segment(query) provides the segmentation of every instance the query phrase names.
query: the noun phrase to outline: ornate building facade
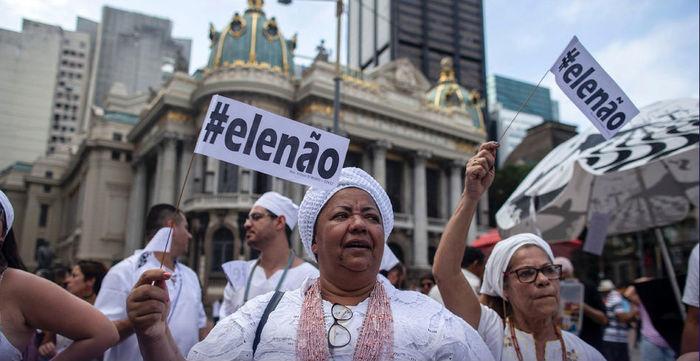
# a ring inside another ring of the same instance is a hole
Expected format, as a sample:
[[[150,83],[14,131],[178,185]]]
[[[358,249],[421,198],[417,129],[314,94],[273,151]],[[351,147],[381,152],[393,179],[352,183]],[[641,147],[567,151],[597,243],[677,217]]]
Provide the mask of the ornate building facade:
[[[128,178],[120,190],[119,203],[92,193],[100,187],[86,188],[77,198],[77,206],[69,201],[75,176],[96,167],[106,167],[107,163],[68,161],[76,164],[54,181],[59,188],[60,212],[98,219],[107,215],[122,232],[114,238],[103,230],[98,236],[70,238],[71,230],[57,231],[51,243],[72,251],[58,253],[67,260],[86,257],[117,261],[144,245],[143,230],[146,213],[151,205],[162,202],[175,204],[181,196],[180,206],[187,215],[193,237],[186,262],[197,271],[205,288],[214,298],[222,294],[225,279],[220,268],[222,262],[254,256],[243,240],[245,217],[259,195],[270,190],[279,191],[299,203],[305,191],[303,186],[193,153],[194,145],[211,97],[220,94],[319,128],[332,129],[334,66],[318,59],[298,77],[293,74],[295,40],[285,40],[274,18],[266,18],[261,0],[251,1],[243,14],[236,13],[221,33],[211,28],[211,53],[208,65],[191,76],[179,72],[147,102],[126,137],[123,150],[130,161],[118,163],[120,175],[96,181],[103,183],[113,183]],[[444,62],[441,77],[434,87],[407,59],[399,59],[362,74],[345,71],[341,91],[340,127],[342,134],[350,139],[350,147],[344,165],[361,167],[369,172],[385,187],[394,207],[396,223],[388,244],[410,269],[416,272],[428,270],[441,233],[462,191],[465,162],[486,138],[477,99],[454,81],[454,72],[449,61]],[[23,239],[23,255],[32,259],[35,236]],[[36,214],[29,192],[25,214]],[[302,254],[302,247],[295,241],[296,252]],[[65,227],[66,220],[60,220],[58,227]],[[77,208],[93,214],[73,212]]]

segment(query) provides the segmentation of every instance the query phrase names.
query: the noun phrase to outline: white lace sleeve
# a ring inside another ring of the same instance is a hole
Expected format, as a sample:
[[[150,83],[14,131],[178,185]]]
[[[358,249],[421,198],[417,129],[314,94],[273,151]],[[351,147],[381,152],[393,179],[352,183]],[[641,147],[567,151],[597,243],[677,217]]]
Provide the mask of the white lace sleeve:
[[[473,328],[460,318],[450,315],[452,317],[447,317],[442,327],[443,331],[441,337],[442,344],[435,352],[434,360],[438,361],[449,360],[456,360],[493,361],[492,354],[478,333]],[[445,309],[445,313],[448,313]]]
[[[190,351],[188,357],[188,361],[220,361],[243,360],[253,360],[253,353],[252,346],[256,329],[263,312],[273,293],[253,298],[236,312],[220,321],[216,325],[205,339],[194,346]]]

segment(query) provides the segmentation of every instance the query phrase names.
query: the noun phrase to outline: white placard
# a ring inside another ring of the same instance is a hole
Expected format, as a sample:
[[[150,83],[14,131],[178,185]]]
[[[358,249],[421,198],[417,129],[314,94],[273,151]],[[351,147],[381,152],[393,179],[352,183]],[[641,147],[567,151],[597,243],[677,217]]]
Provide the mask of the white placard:
[[[601,256],[606,241],[608,224],[610,223],[610,213],[605,213],[593,212],[589,218],[587,226],[587,232],[583,250],[586,252]]]
[[[229,163],[238,165],[281,178],[306,185],[321,188],[333,188],[338,182],[350,140],[339,136],[219,95],[213,95],[196,144],[195,152]]]
[[[550,70],[555,76],[555,81],[561,89],[568,97],[593,124],[606,139],[610,139],[628,122],[639,113],[638,109],[615,82],[583,46],[575,35]]]
[[[564,280],[560,282],[560,302],[561,330],[569,332],[578,335],[580,332],[582,325],[584,298],[584,287],[581,282],[573,280]]]
[[[233,287],[234,291],[238,291],[244,287],[246,283],[246,279],[248,271],[248,263],[244,261],[230,261],[222,264],[221,266],[228,281]]]

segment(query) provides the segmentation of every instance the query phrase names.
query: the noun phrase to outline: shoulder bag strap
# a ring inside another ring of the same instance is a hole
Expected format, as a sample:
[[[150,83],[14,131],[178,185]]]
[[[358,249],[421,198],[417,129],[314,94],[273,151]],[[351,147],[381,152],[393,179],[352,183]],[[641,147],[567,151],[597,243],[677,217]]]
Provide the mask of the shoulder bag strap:
[[[253,356],[257,349],[260,339],[262,331],[266,323],[271,312],[276,308],[284,293],[285,292],[279,291],[275,291],[272,297],[268,303],[263,313],[256,330],[253,345]]]

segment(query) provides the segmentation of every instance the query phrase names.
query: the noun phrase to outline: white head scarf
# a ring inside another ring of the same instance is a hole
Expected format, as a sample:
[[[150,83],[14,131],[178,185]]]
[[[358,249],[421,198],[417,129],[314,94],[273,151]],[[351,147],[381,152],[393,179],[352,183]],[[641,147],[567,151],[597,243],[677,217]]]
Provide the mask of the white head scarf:
[[[278,216],[284,216],[286,224],[292,230],[296,227],[299,207],[290,199],[276,192],[271,192],[265,193],[259,197],[253,206],[260,206],[268,210]]]
[[[382,260],[380,267],[380,271],[388,271],[396,266],[401,263],[389,246],[385,245]]]
[[[172,238],[174,230],[169,227],[161,227],[158,231],[148,243],[144,249],[144,251],[157,252],[162,252],[169,253],[172,245]],[[167,244],[167,249],[165,248]]]
[[[13,208],[8,197],[7,197],[5,193],[0,190],[0,205],[4,211],[6,228],[4,229],[4,233],[3,237],[7,235],[12,226],[14,218],[14,213]]]
[[[481,293],[493,296],[498,296],[504,299],[503,292],[503,286],[504,274],[509,264],[512,257],[519,248],[526,245],[534,245],[540,247],[547,255],[551,262],[554,258],[550,247],[546,242],[536,235],[529,233],[523,233],[508,238],[497,243],[489,257],[485,266],[483,281],[481,288]]]
[[[564,257],[555,257],[553,261],[554,264],[563,266],[562,267],[562,273],[569,273],[572,277],[574,272],[574,267],[572,263],[568,258]]]
[[[318,216],[322,208],[334,194],[343,189],[348,188],[358,188],[364,190],[372,197],[378,208],[382,219],[385,243],[388,238],[393,228],[394,220],[394,216],[391,203],[387,194],[378,182],[363,170],[358,168],[342,168],[338,185],[332,189],[319,189],[312,187],[306,193],[300,205],[299,212],[299,232],[307,255],[312,256],[313,254],[311,247],[314,234],[314,227]]]

